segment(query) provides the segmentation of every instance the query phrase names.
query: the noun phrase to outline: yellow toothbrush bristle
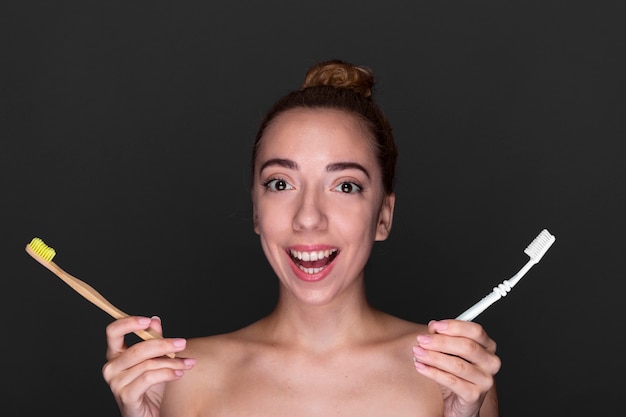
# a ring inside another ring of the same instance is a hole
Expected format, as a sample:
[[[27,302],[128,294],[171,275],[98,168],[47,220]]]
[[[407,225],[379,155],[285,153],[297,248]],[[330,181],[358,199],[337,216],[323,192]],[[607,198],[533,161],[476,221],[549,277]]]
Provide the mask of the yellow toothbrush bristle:
[[[39,238],[35,237],[30,243],[29,246],[36,254],[45,260],[49,262],[53,259],[57,252],[52,248],[48,246]]]

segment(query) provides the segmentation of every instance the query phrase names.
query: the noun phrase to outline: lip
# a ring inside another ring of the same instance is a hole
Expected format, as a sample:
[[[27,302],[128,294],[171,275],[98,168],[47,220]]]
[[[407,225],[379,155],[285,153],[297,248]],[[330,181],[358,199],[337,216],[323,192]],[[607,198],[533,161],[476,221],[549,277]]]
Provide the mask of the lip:
[[[307,282],[317,282],[322,280],[328,276],[332,270],[335,264],[335,260],[339,253],[339,251],[336,247],[325,245],[317,245],[307,246],[299,245],[297,246],[293,246],[287,249],[286,254],[289,259],[289,264],[296,277],[301,280]],[[291,255],[291,251],[306,252],[321,252],[330,251],[333,255],[329,262],[323,266],[319,272],[311,274],[303,271],[295,261]]]

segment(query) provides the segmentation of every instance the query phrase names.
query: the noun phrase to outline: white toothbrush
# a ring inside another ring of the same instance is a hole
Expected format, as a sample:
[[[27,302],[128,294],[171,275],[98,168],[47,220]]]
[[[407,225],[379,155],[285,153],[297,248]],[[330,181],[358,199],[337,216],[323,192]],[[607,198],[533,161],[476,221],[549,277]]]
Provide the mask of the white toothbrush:
[[[495,302],[506,295],[528,271],[532,267],[539,261],[554,242],[556,238],[545,229],[526,247],[525,252],[531,259],[524,265],[520,271],[511,278],[504,281],[496,287],[494,287],[492,292],[487,295],[482,299],[457,317],[457,320],[471,321]]]

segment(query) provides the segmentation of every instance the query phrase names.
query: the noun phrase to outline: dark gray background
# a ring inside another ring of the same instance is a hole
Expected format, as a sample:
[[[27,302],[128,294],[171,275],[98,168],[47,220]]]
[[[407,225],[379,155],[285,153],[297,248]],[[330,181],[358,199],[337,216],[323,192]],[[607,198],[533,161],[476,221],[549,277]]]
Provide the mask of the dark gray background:
[[[58,251],[54,262],[89,283],[128,313],[162,316],[166,335],[190,337],[235,330],[269,312],[275,300],[276,282],[252,230],[248,189],[249,149],[259,121],[275,99],[299,85],[307,68],[321,59],[339,58],[372,67],[379,81],[375,94],[393,125],[400,150],[397,211],[391,239],[376,246],[366,279],[372,304],[414,322],[456,316],[520,268],[529,259],[522,251],[544,227],[557,236],[556,243],[509,295],[477,318],[497,342],[503,366],[498,378],[503,417],[615,415],[623,379],[625,370],[621,283],[624,277],[625,177],[623,146],[626,130],[624,14],[616,6],[621,2],[469,1],[302,2],[108,1],[3,1],[0,11],[1,42],[0,147],[2,298],[2,410],[7,415],[42,415],[53,410],[67,416],[117,416],[114,401],[100,374],[105,352],[104,328],[112,320],[24,253],[24,246],[36,235]]]

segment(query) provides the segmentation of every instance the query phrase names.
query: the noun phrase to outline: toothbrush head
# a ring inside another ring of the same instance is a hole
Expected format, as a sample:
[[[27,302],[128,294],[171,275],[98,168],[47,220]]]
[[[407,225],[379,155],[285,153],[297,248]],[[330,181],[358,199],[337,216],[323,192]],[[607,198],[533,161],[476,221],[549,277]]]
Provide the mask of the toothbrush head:
[[[52,260],[56,254],[55,250],[47,245],[39,238],[35,237],[28,245],[28,248],[36,255],[40,258],[48,262]]]
[[[524,252],[536,263],[540,260],[554,242],[555,240],[555,236],[549,233],[548,230],[544,229],[527,247]]]

